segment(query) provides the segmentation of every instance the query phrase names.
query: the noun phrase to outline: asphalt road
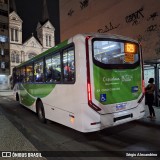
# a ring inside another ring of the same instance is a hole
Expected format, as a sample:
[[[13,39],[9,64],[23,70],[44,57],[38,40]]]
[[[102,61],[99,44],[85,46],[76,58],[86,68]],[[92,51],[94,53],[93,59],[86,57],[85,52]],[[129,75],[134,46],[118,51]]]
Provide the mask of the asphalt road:
[[[124,124],[119,126],[108,128],[104,130],[92,133],[81,133],[79,132],[51,121],[47,121],[47,124],[44,124],[39,121],[35,113],[23,107],[17,102],[13,100],[11,96],[0,96],[0,109],[7,118],[39,151],[53,151],[47,154],[54,152],[56,154],[62,155],[60,154],[69,155],[69,159],[73,159],[73,157],[79,157],[75,159],[84,159],[85,155],[89,159],[106,159],[104,156],[108,156],[110,160],[114,159],[114,156],[119,159],[123,159],[125,157],[121,157],[121,155],[138,151],[140,153],[144,151],[151,152],[155,152],[160,154],[160,124],[153,125],[149,125],[143,121],[136,121]],[[136,159],[156,159],[156,157],[136,157]],[[126,158],[130,160],[130,156]],[[107,155],[105,154],[107,150]],[[105,153],[101,151],[105,151]]]

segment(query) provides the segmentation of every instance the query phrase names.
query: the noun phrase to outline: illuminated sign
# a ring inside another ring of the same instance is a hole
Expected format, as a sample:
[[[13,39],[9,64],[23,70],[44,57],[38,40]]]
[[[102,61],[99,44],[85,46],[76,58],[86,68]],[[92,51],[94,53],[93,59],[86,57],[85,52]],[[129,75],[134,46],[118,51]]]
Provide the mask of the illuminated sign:
[[[8,37],[6,36],[0,35],[0,42],[7,42],[8,41]]]
[[[125,53],[125,62],[135,63],[134,62],[134,54],[132,53]]]
[[[125,43],[125,53],[130,53],[135,54],[136,52],[136,45],[132,43]]]

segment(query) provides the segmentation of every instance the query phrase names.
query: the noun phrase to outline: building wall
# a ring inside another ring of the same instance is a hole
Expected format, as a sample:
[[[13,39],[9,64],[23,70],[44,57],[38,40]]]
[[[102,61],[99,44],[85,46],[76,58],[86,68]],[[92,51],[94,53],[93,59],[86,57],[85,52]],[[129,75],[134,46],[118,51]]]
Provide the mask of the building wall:
[[[1,0],[0,3],[0,90],[4,89],[8,89],[8,84],[9,68],[9,33],[8,29],[9,25],[8,8],[8,0]]]
[[[113,1],[107,0],[60,0],[60,24],[61,41],[65,40],[78,33],[94,32],[105,33],[118,34],[130,37],[136,39],[142,43],[143,49],[143,54],[144,60],[155,59],[160,58],[160,0],[111,0]]]
[[[10,66],[11,74],[13,69],[13,68],[18,65],[25,61],[29,60],[29,54],[31,54],[31,53],[35,55],[37,55],[43,52],[44,51],[46,50],[38,44],[33,42],[35,42],[34,40],[36,39],[31,40],[33,39],[31,39],[28,45],[28,42],[25,46],[25,44],[10,44],[10,52],[11,56],[10,61]],[[12,54],[13,53],[15,53],[16,56],[15,56],[15,61],[13,61]],[[17,57],[18,55],[18,58],[16,58]]]

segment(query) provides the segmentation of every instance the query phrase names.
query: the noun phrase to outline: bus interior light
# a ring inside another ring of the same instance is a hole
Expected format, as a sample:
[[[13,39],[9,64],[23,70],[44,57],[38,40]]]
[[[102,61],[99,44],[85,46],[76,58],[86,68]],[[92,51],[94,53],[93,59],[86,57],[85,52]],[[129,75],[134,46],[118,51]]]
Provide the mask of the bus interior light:
[[[112,48],[116,46],[115,44],[101,48],[103,49],[107,49]]]

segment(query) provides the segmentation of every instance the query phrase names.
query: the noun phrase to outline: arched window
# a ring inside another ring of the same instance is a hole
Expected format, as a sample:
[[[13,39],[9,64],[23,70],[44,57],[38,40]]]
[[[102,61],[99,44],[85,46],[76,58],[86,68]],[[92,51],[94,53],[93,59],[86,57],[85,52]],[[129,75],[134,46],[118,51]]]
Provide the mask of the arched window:
[[[18,42],[18,29],[15,29],[15,41]]]
[[[16,54],[16,63],[20,63],[19,54]]]
[[[48,46],[48,35],[46,35],[46,46]]]
[[[11,62],[15,63],[16,61],[16,53],[14,52],[12,53],[11,54]]]
[[[51,36],[49,36],[49,45],[51,48]]]
[[[14,30],[15,29],[11,28],[11,41],[14,41]]]
[[[11,41],[19,42],[18,41],[18,37],[19,31],[18,33],[18,28],[12,28],[10,29],[11,35]]]
[[[36,56],[38,54],[33,53],[29,53],[28,55],[28,59],[30,59]]]
[[[46,34],[46,46],[51,47],[51,35]]]

